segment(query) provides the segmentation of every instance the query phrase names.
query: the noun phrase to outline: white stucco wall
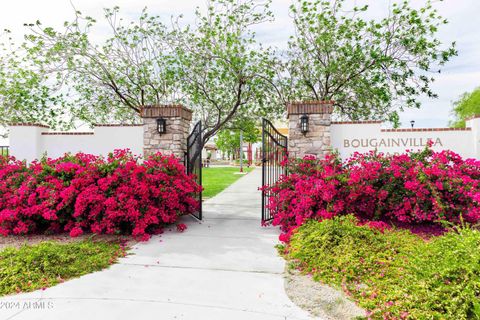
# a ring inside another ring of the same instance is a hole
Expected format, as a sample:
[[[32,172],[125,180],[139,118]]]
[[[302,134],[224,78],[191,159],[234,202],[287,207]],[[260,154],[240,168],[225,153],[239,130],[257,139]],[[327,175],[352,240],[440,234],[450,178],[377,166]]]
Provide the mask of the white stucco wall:
[[[467,121],[467,128],[462,129],[442,128],[437,128],[391,129],[381,129],[382,123],[373,121],[359,122],[333,122],[331,126],[331,138],[332,148],[338,150],[343,159],[350,157],[355,152],[363,153],[374,150],[388,154],[403,153],[407,150],[419,150],[424,148],[428,140],[433,140],[433,149],[438,151],[443,150],[451,150],[459,154],[464,158],[480,158],[480,118]]]
[[[410,129],[382,129],[382,123],[373,121],[361,122],[333,122],[330,129],[332,148],[338,150],[342,158],[346,159],[355,152],[364,153],[375,149],[388,154],[403,153],[407,150],[416,150],[423,149],[429,138],[434,142],[433,150],[451,150],[466,158],[475,158],[480,159],[480,116],[467,121],[467,129],[434,128],[422,129],[418,128]],[[81,152],[104,156],[116,149],[130,149],[134,154],[143,155],[143,127],[139,125],[133,126],[111,125],[97,125],[92,132],[74,132],[64,133],[52,132],[48,127],[30,124],[28,125],[13,125],[9,127],[9,136],[10,154],[21,160],[31,161],[40,158],[44,153],[53,158],[61,156],[67,152],[75,153]],[[260,144],[253,147],[253,155]]]
[[[10,155],[15,156],[17,159],[30,161],[40,158],[45,152],[48,156],[53,158],[61,156],[67,152],[75,153],[80,152],[104,156],[116,149],[130,149],[134,154],[143,155],[143,126],[126,126],[120,125],[96,126],[92,132],[51,132],[49,128],[36,125],[14,125],[10,127],[9,139],[10,149]]]

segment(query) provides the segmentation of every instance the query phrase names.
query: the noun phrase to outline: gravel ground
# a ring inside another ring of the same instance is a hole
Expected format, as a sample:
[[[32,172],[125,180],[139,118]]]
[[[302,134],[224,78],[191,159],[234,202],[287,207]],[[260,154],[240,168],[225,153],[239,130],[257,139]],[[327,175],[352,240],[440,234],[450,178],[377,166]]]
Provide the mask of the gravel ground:
[[[65,234],[49,235],[37,235],[9,236],[5,237],[0,235],[0,250],[1,250],[7,247],[19,247],[25,244],[30,245],[39,243],[45,241],[55,241],[65,243],[79,241],[87,239],[91,239],[95,241],[116,241],[125,240],[127,247],[131,247],[138,242],[133,239],[134,238],[124,236],[108,235],[91,235],[87,234],[74,238],[70,237],[66,232]]]
[[[292,301],[301,308],[309,312],[316,317],[327,320],[341,320],[354,319],[357,317],[365,317],[366,312],[345,296],[342,292],[325,285],[319,282],[314,281],[311,276],[303,275],[298,270],[293,270],[286,268],[285,275],[285,289],[287,294]]]

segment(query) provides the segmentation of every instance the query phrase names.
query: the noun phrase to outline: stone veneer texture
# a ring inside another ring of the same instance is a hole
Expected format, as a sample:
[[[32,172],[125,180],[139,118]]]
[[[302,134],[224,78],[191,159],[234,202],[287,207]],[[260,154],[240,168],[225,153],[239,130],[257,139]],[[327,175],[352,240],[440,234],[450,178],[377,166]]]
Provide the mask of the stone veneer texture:
[[[302,158],[306,155],[313,155],[320,158],[324,158],[331,150],[331,141],[330,132],[332,105],[330,101],[313,101],[309,102],[302,102],[288,103],[287,110],[289,129],[289,143],[288,145],[289,157]],[[305,134],[301,134],[300,121],[300,117],[305,113],[309,118],[309,131]]]
[[[144,123],[144,156],[147,157],[152,154],[159,152],[166,155],[172,154],[179,158],[183,159],[185,153],[187,149],[186,142],[190,131],[191,111],[181,106],[149,106],[142,110],[142,115]],[[166,134],[159,134],[157,130],[157,117],[162,117],[166,119]],[[148,108],[147,113],[145,110]]]

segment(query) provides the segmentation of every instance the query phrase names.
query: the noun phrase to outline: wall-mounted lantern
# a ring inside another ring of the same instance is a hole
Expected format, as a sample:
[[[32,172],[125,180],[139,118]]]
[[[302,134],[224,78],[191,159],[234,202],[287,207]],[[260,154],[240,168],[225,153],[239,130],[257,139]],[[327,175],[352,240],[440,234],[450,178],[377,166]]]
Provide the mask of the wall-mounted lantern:
[[[301,133],[305,135],[309,130],[309,119],[308,115],[304,114],[300,117],[300,125]]]
[[[157,130],[159,134],[165,134],[166,132],[166,119],[162,118],[158,118],[157,121]]]
[[[411,120],[410,123],[411,124],[411,128],[413,128],[415,124],[415,120]]]

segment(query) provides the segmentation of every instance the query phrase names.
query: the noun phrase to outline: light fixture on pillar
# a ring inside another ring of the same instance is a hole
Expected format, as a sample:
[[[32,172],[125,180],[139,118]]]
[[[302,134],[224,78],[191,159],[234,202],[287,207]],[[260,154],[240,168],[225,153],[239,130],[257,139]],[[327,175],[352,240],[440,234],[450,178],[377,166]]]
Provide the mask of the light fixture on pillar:
[[[309,119],[308,115],[304,114],[300,117],[300,125],[301,133],[305,135],[309,130]]]
[[[166,132],[166,119],[162,118],[158,118],[157,121],[157,130],[159,134],[165,134]]]
[[[415,124],[415,120],[411,120],[410,123],[411,124],[411,128],[413,128]]]

